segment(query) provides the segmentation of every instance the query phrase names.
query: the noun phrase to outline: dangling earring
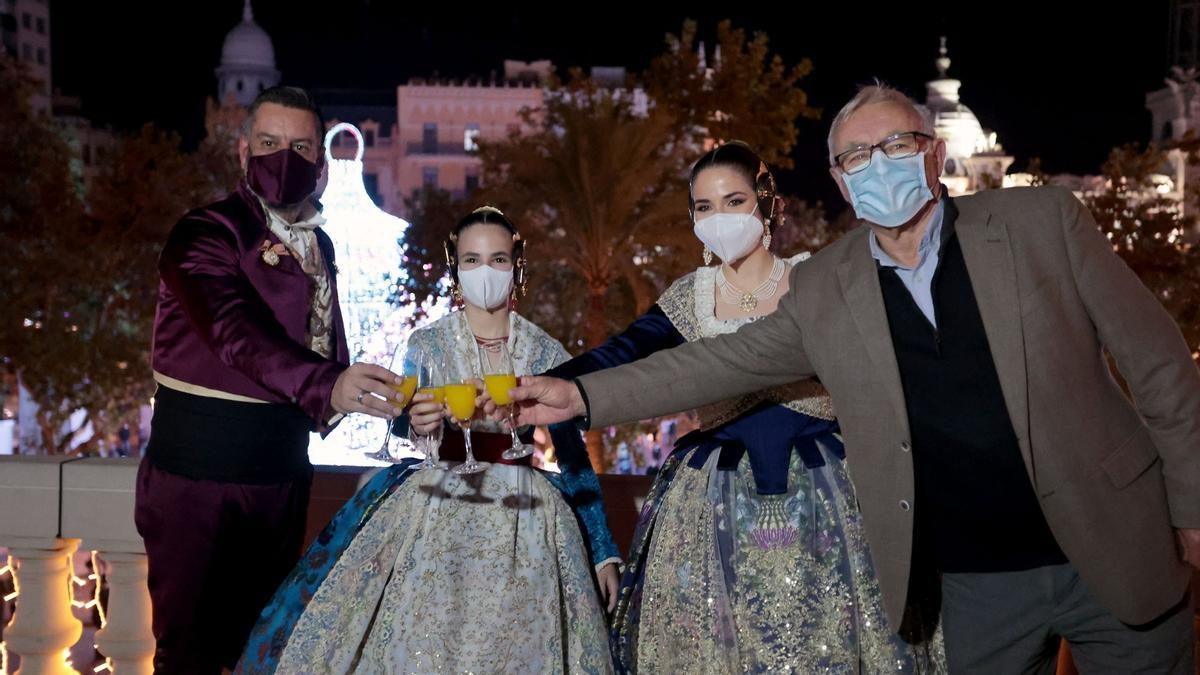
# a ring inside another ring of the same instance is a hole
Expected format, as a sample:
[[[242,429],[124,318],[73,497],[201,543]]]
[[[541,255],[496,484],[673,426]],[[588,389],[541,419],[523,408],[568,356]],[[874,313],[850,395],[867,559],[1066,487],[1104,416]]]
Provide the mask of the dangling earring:
[[[514,253],[519,245],[519,253],[516,258],[515,263],[516,273],[514,279],[514,284],[510,298],[510,310],[515,311],[518,305],[518,298],[527,296],[527,259],[525,255],[525,242],[521,240],[519,235],[514,234]]]
[[[770,226],[771,221],[775,219],[776,212],[782,210],[779,208],[783,203],[783,199],[776,195],[772,197],[771,206],[771,211],[764,225],[764,235],[762,241],[763,248],[769,251],[772,240],[772,236]],[[781,213],[778,219],[777,225],[783,225],[786,221],[786,215]],[[771,190],[770,194],[774,194],[774,183],[773,176],[770,180]]]
[[[443,243],[443,250],[447,266],[447,270],[450,276],[449,282],[452,300],[454,305],[461,308],[464,303],[460,285],[457,279],[456,268],[456,254],[457,234],[451,233]]]
[[[703,252],[703,259],[705,266],[711,265],[712,261],[713,254],[711,250],[705,245]]]

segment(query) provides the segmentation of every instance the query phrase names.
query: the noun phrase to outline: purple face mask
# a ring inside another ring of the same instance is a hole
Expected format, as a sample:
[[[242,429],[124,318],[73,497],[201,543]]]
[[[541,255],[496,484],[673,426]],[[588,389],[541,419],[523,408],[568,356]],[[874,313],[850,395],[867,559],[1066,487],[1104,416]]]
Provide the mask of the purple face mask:
[[[252,155],[247,158],[246,177],[250,188],[268,204],[275,207],[289,206],[301,203],[315,192],[323,162],[311,162],[293,149],[289,148],[265,155]]]

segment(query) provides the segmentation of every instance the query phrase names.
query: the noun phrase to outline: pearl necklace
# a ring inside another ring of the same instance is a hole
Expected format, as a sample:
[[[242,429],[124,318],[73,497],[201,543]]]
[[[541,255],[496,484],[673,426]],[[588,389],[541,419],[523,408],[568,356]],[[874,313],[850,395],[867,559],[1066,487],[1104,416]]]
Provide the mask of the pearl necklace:
[[[752,291],[743,291],[732,284],[726,277],[724,266],[720,267],[720,273],[716,281],[722,300],[728,304],[737,306],[744,312],[749,313],[756,309],[759,303],[759,299],[772,297],[776,292],[786,269],[785,263],[779,258],[775,258],[772,269],[767,279]]]

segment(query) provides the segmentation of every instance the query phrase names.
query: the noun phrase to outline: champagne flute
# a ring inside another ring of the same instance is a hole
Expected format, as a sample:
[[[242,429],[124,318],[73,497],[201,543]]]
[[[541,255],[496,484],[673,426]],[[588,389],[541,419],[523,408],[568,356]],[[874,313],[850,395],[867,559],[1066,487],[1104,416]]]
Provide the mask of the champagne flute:
[[[477,473],[486,469],[487,465],[476,461],[473,454],[470,424],[476,408],[475,403],[478,391],[474,382],[468,382],[444,385],[445,400],[450,409],[452,416],[464,435],[464,441],[466,456],[465,462],[455,467],[452,471],[461,475]]]
[[[497,346],[499,350],[493,353],[486,347],[481,347],[479,353],[486,389],[495,403],[507,409],[512,443],[511,447],[503,452],[501,456],[507,460],[515,460],[530,456],[534,449],[521,441],[517,432],[514,416],[514,406],[509,393],[517,384],[515,365],[508,345],[502,341]]]
[[[395,406],[402,409],[411,402],[417,386],[417,366],[407,358],[407,349],[405,344],[396,349],[389,364],[389,370],[402,376],[401,383],[389,382],[387,386],[393,390],[397,396],[389,401]],[[379,449],[373,452],[365,453],[367,457],[374,460],[392,463],[397,463],[401,461],[392,454],[390,447],[393,425],[396,418],[388,417],[386,425],[384,438]],[[405,438],[399,440],[401,450],[413,450],[413,444]]]
[[[419,368],[417,395],[425,394],[433,397],[432,401],[442,406],[445,401],[445,393],[442,372],[442,368],[430,358]],[[438,451],[443,435],[443,426],[440,422],[434,431],[421,439],[425,457],[417,469],[425,469],[438,468]]]
[[[475,461],[473,452],[471,432],[471,421],[476,409],[476,399],[479,393],[475,381],[478,362],[476,340],[465,318],[462,317],[461,330],[457,332],[455,353],[463,370],[462,379],[455,382],[448,379],[444,387],[445,401],[455,422],[460,428],[464,436],[466,461],[452,469],[456,474],[463,475],[481,472],[487,468],[487,464]]]

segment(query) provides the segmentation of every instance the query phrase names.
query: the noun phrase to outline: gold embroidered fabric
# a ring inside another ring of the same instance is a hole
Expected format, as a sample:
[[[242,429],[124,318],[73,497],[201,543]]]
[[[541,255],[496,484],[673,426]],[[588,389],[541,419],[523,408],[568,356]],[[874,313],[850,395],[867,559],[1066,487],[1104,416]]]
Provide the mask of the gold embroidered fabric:
[[[320,586],[296,624],[278,665],[277,673],[612,673],[604,614],[594,590],[590,568],[574,514],[555,488],[529,467],[492,465],[485,473],[464,477],[446,471],[430,470],[417,473],[400,486],[367,521]]]
[[[843,463],[822,447],[827,459],[825,466],[807,470],[798,456],[793,454],[788,491],[785,495],[758,496],[747,457],[732,471],[717,469],[717,453],[712,454],[701,470],[681,465],[655,514],[642,591],[640,619],[636,628],[637,671],[648,673],[933,673],[946,672],[941,638],[918,646],[907,645],[887,623],[868,547]],[[764,519],[788,534],[767,544],[761,532]],[[769,510],[776,520],[762,517]]]

